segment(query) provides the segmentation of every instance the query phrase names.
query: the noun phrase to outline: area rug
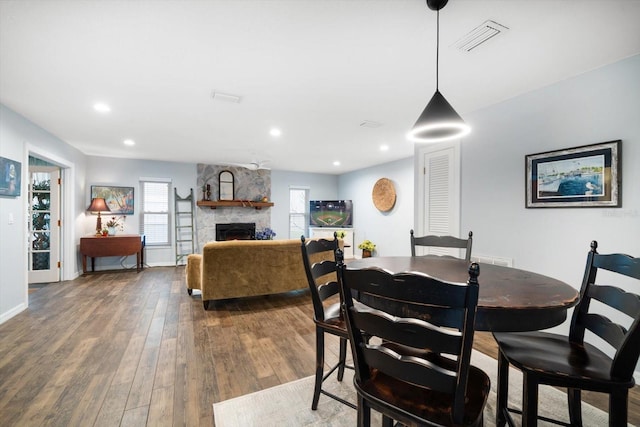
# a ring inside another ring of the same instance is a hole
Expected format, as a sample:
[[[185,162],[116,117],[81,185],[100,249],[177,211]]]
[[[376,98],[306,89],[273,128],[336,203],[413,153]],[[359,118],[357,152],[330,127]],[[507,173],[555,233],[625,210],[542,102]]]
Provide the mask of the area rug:
[[[215,427],[284,426],[296,427],[307,426],[350,427],[356,425],[356,411],[321,394],[318,410],[314,411],[310,410],[314,379],[310,376],[299,380],[213,404]],[[567,421],[568,417],[565,393],[548,386],[541,386],[539,392],[539,414],[548,417]],[[492,384],[491,391],[484,414],[486,426],[495,426],[495,418],[497,361],[481,353],[474,350],[471,362],[482,369],[490,376]],[[346,371],[344,380],[340,382],[336,381],[334,376],[324,383],[325,388],[346,399],[355,403],[355,393],[352,383],[352,376],[347,375],[351,370]],[[590,405],[583,403],[583,426],[601,427],[608,424],[608,414]],[[522,374],[512,367],[510,373],[510,407],[521,408]],[[372,426],[380,426],[379,415],[372,411]],[[537,425],[542,426],[553,424],[540,421]],[[514,421],[519,422],[518,416],[514,414]]]

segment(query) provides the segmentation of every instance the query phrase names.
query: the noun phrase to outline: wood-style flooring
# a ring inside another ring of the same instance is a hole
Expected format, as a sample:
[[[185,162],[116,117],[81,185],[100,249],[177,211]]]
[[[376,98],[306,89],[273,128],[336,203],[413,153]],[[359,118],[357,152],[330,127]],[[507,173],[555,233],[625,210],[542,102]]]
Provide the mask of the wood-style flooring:
[[[0,326],[0,426],[213,426],[212,403],[312,375],[315,362],[314,330],[310,298],[306,291],[263,297],[239,299],[216,303],[213,310],[205,312],[199,295],[189,296],[185,288],[183,267],[158,267],[146,269],[138,274],[134,271],[95,273],[71,281],[50,284],[30,294],[29,308]],[[640,426],[640,392],[635,388],[630,399],[630,422]],[[490,334],[478,333],[475,347],[495,357],[496,349]],[[336,341],[327,342],[327,364],[335,360]],[[598,394],[593,402],[606,410],[607,400]]]

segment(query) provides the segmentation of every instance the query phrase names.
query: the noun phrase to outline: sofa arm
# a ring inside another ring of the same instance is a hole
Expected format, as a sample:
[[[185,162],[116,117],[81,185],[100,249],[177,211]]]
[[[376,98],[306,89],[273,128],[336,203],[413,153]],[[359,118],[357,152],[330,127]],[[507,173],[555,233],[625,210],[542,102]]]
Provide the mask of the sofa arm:
[[[187,289],[190,296],[193,289],[201,290],[202,278],[202,254],[191,254],[187,256],[186,277],[186,281]]]

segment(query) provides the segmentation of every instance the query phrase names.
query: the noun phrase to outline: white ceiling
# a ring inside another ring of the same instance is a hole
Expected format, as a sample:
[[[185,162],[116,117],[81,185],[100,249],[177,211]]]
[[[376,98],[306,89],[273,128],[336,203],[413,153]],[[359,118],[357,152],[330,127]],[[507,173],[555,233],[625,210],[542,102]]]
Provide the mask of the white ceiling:
[[[19,1],[0,0],[0,102],[87,154],[201,163],[244,163],[268,160],[272,169],[341,173],[413,155],[413,145],[404,138],[435,90],[435,12],[429,10],[424,0],[279,0],[267,1],[53,0]],[[640,0],[452,0],[440,13],[440,90],[461,115],[636,54],[640,53]],[[461,37],[490,18],[510,29],[467,54],[452,46]],[[214,101],[211,96],[214,91],[242,96],[240,104]],[[92,106],[100,100],[112,108],[109,114],[96,113]],[[283,130],[279,139],[268,135],[272,125]],[[359,126],[365,120],[382,123],[377,129]],[[136,140],[134,148],[122,145],[125,138]],[[390,147],[385,153],[378,149],[383,143]]]

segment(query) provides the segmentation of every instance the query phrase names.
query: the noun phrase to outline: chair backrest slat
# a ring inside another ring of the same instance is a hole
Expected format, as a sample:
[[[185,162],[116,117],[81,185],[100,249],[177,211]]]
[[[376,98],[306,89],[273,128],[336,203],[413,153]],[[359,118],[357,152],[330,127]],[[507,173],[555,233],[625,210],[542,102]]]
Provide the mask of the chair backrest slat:
[[[640,280],[640,258],[636,258],[623,254],[610,254],[602,255],[597,253],[597,242],[593,241],[587,259],[585,272],[580,292],[580,300],[575,309],[572,318],[570,332],[570,341],[578,343],[583,343],[585,336],[585,331],[589,330],[612,346],[615,352],[611,366],[611,375],[617,378],[626,379],[631,379],[640,353],[640,283],[636,283],[633,291],[629,292],[615,286],[607,285],[602,285],[597,282],[597,274],[600,269],[633,279]],[[613,316],[608,312],[607,317],[597,312],[598,308],[595,304],[591,308],[591,299],[606,305],[612,309],[625,314],[633,319],[630,326],[625,326],[611,320]],[[613,280],[608,276],[607,281]]]
[[[588,296],[594,299],[604,303],[624,313],[630,317],[635,318],[640,315],[640,296],[632,293],[629,293],[618,287],[606,285],[600,285],[598,286],[591,286],[588,291]]]
[[[473,239],[473,232],[470,231],[467,239],[463,239],[452,236],[444,235],[445,236],[430,235],[418,237],[414,237],[414,231],[413,228],[410,232],[411,254],[412,256],[416,256],[416,246],[443,248],[451,248],[466,249],[464,260],[471,261],[471,255]]]
[[[462,343],[462,333],[458,330],[445,330],[420,319],[394,316],[385,311],[373,309],[367,306],[353,313],[357,324],[364,330],[376,330],[376,335],[385,340],[393,339],[396,343],[417,348],[427,348],[431,351],[436,353],[459,354]]]
[[[402,356],[386,347],[374,345],[368,345],[363,350],[364,359],[368,366],[373,369],[383,369],[386,374],[403,381],[423,387],[449,394],[454,394],[457,386],[457,378],[456,371],[429,361],[415,357],[407,356]]]
[[[314,318],[318,321],[325,321],[324,308],[323,302],[332,296],[339,294],[340,289],[337,280],[337,267],[335,259],[335,254],[339,247],[338,239],[334,235],[334,240],[322,239],[306,240],[304,236],[301,236],[301,245],[302,257],[314,309]]]

